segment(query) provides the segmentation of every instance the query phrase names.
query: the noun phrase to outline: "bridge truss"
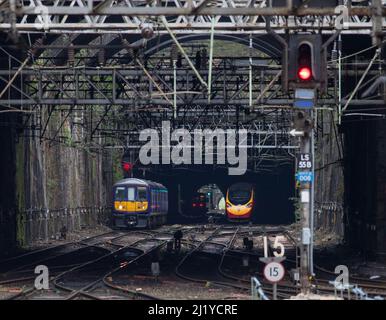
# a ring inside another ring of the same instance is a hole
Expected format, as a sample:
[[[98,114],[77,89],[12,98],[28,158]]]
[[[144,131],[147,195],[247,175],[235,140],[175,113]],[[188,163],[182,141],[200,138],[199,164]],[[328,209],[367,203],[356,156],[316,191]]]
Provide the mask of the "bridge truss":
[[[162,121],[171,121],[172,128],[199,129],[246,129],[249,133],[248,142],[249,168],[256,171],[291,162],[298,142],[287,134],[291,128],[293,101],[290,94],[283,92],[281,83],[280,44],[272,43],[278,38],[272,33],[309,32],[336,33],[336,7],[342,1],[287,1],[285,6],[280,5],[268,6],[269,1],[255,0],[161,0],[157,1],[127,0],[12,0],[0,2],[0,29],[30,44],[29,56],[24,61],[18,61],[15,67],[0,70],[1,105],[5,112],[16,112],[22,117],[14,124],[27,136],[48,143],[64,143],[70,146],[103,152],[109,149],[130,150],[133,160],[138,158],[139,143],[138,132],[150,128],[161,130]],[[346,1],[348,20],[341,34],[371,34],[380,37],[385,26],[385,8],[381,1]],[[174,35],[179,39],[197,36],[214,33],[225,39],[242,43],[249,54],[238,56],[215,55],[211,69],[202,48],[181,44],[185,49],[177,54],[170,49]],[[337,106],[337,68],[336,59],[329,62],[329,88],[318,100],[320,106],[334,110]],[[346,68],[345,75],[358,77],[366,73],[362,87],[380,74],[374,68],[364,71],[368,63],[353,70]],[[341,104],[362,105],[384,105],[384,100],[378,97],[367,100],[348,95],[342,97]],[[154,33],[147,39],[142,39],[144,29],[150,27]],[[39,40],[41,35],[52,37],[47,41]],[[10,65],[14,65],[15,58],[9,55]],[[197,52],[201,53],[201,61],[197,63]],[[262,40],[268,34],[270,38]]]
[[[26,67],[18,74],[23,81],[23,88],[13,84],[8,95],[11,99],[2,99],[0,103],[10,109],[18,107],[25,112],[23,128],[26,134],[50,143],[69,143],[73,146],[90,148],[95,150],[116,148],[135,150],[136,156],[143,142],[138,140],[140,130],[152,128],[161,131],[162,121],[171,121],[172,129],[183,128],[192,132],[196,129],[236,129],[248,129],[248,149],[250,166],[257,170],[260,163],[275,162],[288,163],[296,146],[288,135],[291,124],[291,110],[284,104],[275,104],[275,99],[287,100],[280,91],[280,67],[270,58],[256,60],[252,89],[253,101],[268,102],[245,108],[248,104],[250,91],[248,58],[216,57],[212,78],[212,92],[209,104],[207,89],[197,78],[185,61],[179,68],[175,67],[176,81],[170,59],[160,56],[153,56],[139,64],[146,68],[146,73],[135,63],[118,67],[104,67],[70,68],[66,66],[60,67]],[[69,137],[66,130],[67,122],[72,124],[74,135]],[[203,78],[207,79],[207,66],[202,65],[199,70]],[[5,82],[10,75],[0,70],[0,80]],[[46,130],[53,125],[55,130]]]
[[[156,32],[167,33],[165,24],[176,33],[202,33],[211,29],[213,21],[217,33],[238,33],[242,32],[257,33],[266,33],[266,23],[269,17],[272,29],[284,34],[287,30],[322,30],[327,33],[336,31],[336,20],[340,13],[335,8],[340,5],[346,5],[347,12],[346,28],[341,32],[346,33],[371,33],[374,19],[379,19],[377,23],[384,27],[386,23],[382,17],[386,12],[382,0],[368,1],[311,0],[307,1],[295,0],[280,1],[256,0],[2,0],[0,4],[1,15],[0,30],[11,30],[15,32],[86,33],[114,33],[118,31],[122,33],[140,33],[143,25],[149,23],[153,24]],[[269,6],[272,1],[273,7]]]

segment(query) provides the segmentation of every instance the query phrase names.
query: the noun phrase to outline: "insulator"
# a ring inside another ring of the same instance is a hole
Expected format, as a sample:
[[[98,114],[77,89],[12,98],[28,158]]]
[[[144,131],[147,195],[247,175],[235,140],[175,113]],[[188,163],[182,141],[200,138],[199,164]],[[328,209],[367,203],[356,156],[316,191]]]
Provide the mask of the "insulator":
[[[338,54],[336,50],[332,50],[331,55],[331,60],[336,61],[338,58]]]
[[[170,53],[172,61],[176,61],[178,58],[178,49],[176,45],[177,44],[173,44],[171,48],[171,52]]]
[[[75,50],[73,44],[71,43],[68,48],[68,63],[71,65],[73,65],[75,61]]]
[[[205,47],[202,51],[202,62],[201,66],[203,69],[207,68],[208,61],[208,57],[206,48]]]
[[[36,54],[39,49],[39,47],[43,45],[44,39],[45,38],[40,38],[35,41],[35,42],[31,47],[29,51],[29,54],[33,56],[36,55]]]
[[[146,23],[141,26],[141,34],[144,39],[149,39],[153,37],[154,33],[153,27],[152,24]]]
[[[105,57],[105,49],[103,48],[101,48],[98,53],[98,61],[99,65],[105,65],[106,60]]]
[[[134,58],[136,55],[136,53],[133,48],[129,47],[131,48],[128,48],[127,50],[129,57]]]
[[[335,61],[336,61],[338,57],[337,47],[336,40],[334,43],[333,49],[331,53],[331,59]]]
[[[201,52],[199,51],[196,52],[195,60],[195,64],[196,68],[200,68],[201,66]]]
[[[125,39],[123,39],[122,38],[121,43],[126,49],[128,53],[129,57],[134,58],[134,51],[132,47],[131,47],[129,42]]]
[[[182,66],[182,57],[181,53],[178,53],[177,64],[176,63],[177,68],[181,68]]]

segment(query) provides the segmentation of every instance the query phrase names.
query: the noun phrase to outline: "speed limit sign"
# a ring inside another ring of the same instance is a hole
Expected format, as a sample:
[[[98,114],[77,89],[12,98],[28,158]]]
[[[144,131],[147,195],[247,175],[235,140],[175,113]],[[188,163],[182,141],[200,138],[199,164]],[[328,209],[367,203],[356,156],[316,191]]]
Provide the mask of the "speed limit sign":
[[[281,263],[277,262],[270,262],[265,265],[264,270],[264,276],[266,280],[272,283],[276,283],[282,280],[284,276],[285,272],[284,266]]]

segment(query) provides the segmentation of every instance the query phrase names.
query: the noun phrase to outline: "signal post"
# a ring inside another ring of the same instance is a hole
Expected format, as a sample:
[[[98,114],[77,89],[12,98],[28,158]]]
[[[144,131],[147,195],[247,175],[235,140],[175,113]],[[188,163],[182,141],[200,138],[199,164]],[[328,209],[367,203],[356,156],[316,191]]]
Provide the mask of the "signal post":
[[[312,111],[315,105],[316,97],[318,91],[323,91],[326,86],[327,77],[326,68],[326,56],[325,49],[322,45],[321,35],[305,34],[290,35],[288,50],[288,57],[289,61],[287,69],[287,74],[288,80],[287,87],[294,90],[294,117],[293,121],[294,127],[290,134],[295,137],[299,138],[300,149],[297,155],[296,174],[296,178],[300,185],[299,190],[301,217],[301,243],[299,244],[300,254],[300,278],[301,292],[307,294],[311,288],[310,278],[313,274],[312,258],[313,254],[313,204],[314,200],[313,191],[314,178],[313,167],[314,152],[313,141],[313,126]]]
[[[301,234],[300,255],[300,283],[303,293],[309,293],[310,285],[309,277],[312,272],[311,259],[312,261],[312,232],[311,221],[313,214],[313,200],[312,187],[314,179],[312,169],[312,160],[314,156],[314,152],[311,141],[313,132],[312,128],[313,124],[308,112],[302,111],[295,111],[294,123],[295,127],[295,136],[298,135],[300,142],[300,150],[297,156],[296,171],[296,178],[300,184],[299,192],[301,213],[301,221],[302,227]]]

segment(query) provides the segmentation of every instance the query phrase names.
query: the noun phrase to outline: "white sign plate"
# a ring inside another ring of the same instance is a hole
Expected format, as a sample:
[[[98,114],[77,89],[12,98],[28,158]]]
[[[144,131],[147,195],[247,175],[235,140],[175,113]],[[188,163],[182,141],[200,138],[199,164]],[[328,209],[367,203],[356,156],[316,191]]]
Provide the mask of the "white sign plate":
[[[295,98],[298,99],[304,99],[311,100],[315,98],[315,91],[314,89],[310,89],[299,88],[295,89]]]
[[[307,169],[310,170],[312,169],[312,165],[311,156],[309,153],[302,153],[298,155],[297,160],[297,169],[298,171],[302,171]]]
[[[307,190],[302,190],[300,193],[300,197],[301,203],[309,203],[310,201],[310,192]]]
[[[285,270],[283,265],[281,263],[277,262],[271,262],[265,265],[263,273],[267,281],[274,283],[280,282],[283,278],[285,274]]]
[[[311,232],[310,228],[303,228],[302,231],[302,243],[305,245],[309,245],[311,241]]]

